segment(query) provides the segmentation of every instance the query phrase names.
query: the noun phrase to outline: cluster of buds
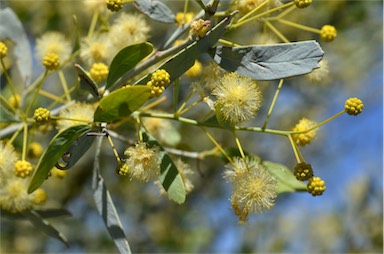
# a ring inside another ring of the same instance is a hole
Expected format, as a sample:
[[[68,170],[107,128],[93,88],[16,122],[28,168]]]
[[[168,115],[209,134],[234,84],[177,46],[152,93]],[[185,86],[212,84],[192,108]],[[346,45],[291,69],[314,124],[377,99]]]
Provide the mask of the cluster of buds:
[[[157,97],[161,95],[165,89],[170,83],[170,75],[167,71],[163,69],[160,69],[156,71],[151,75],[151,80],[147,82],[147,87],[148,85],[151,89],[151,94],[153,97]]]

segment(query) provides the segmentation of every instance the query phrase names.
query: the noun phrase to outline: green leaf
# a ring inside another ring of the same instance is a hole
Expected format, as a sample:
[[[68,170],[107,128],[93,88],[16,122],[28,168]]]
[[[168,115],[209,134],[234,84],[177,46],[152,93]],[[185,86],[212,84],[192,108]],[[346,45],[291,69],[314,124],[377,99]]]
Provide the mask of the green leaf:
[[[155,0],[139,0],[132,3],[134,4],[134,5],[137,9],[145,14],[154,20],[165,23],[175,23],[175,16],[171,10],[163,3],[159,1]]]
[[[278,194],[281,193],[286,192],[307,191],[307,187],[305,183],[302,182],[297,180],[293,174],[286,166],[276,163],[268,161],[262,161],[262,163],[269,171],[275,178],[278,182],[277,186],[277,190]]]
[[[28,193],[31,193],[41,186],[41,185],[47,177],[50,171],[55,165],[60,158],[68,149],[75,140],[83,134],[90,130],[90,126],[84,125],[77,125],[66,129],[64,131],[60,132],[53,138],[42,156],[39,161],[28,188]]]
[[[149,148],[158,147],[162,153],[161,165],[160,166],[161,174],[159,177],[159,179],[166,192],[169,199],[179,204],[184,203],[186,198],[186,192],[184,183],[182,178],[176,166],[173,162],[169,155],[165,152],[163,147],[149,134],[142,129],[143,137],[143,141],[146,142]]]
[[[87,73],[79,64],[75,64],[75,68],[78,73],[78,75],[80,79],[80,88],[91,93],[94,97],[99,98],[98,86],[96,83]]]
[[[106,89],[110,88],[121,76],[130,70],[143,59],[150,54],[153,50],[153,45],[147,42],[142,43],[134,44],[122,49],[114,58],[109,69],[109,73],[108,75]]]
[[[58,161],[55,166],[59,169],[64,170],[68,169],[75,165],[75,164],[89,149],[93,143],[93,142],[95,138],[93,136],[89,136],[85,133],[78,138],[78,139],[73,142],[66,152],[66,156],[62,159],[65,164],[66,165],[60,165]]]
[[[225,18],[208,32],[204,37],[199,40],[192,43],[187,47],[172,57],[159,67],[158,69],[165,69],[170,75],[170,79],[171,83],[178,79],[182,75],[189,69],[194,65],[195,61],[200,55],[204,53],[216,43],[220,39],[224,32],[226,27],[229,23],[232,15]],[[146,76],[140,80],[135,83],[137,84],[146,84],[150,79],[151,73]]]
[[[106,122],[110,122],[116,119],[121,116],[128,116],[135,111],[141,107],[149,98],[151,94],[150,92],[150,88],[146,86],[134,86],[132,87],[125,87],[117,90],[111,93],[100,100],[99,105],[95,112],[94,119],[95,121]]]
[[[302,41],[304,42],[278,44],[274,45],[235,47],[228,47],[220,46],[215,48],[210,51],[210,54],[214,61],[227,71],[236,72],[240,75],[248,77],[257,80],[272,80],[285,78],[309,73],[315,68],[319,68],[318,63],[322,58],[324,53],[319,45],[316,41]]]
[[[16,59],[16,65],[22,79],[21,83],[29,84],[32,77],[32,53],[29,41],[27,36],[24,30],[21,22],[13,11],[9,8],[0,9],[0,40],[2,41],[8,39],[12,41],[15,45],[13,52]]]
[[[36,212],[32,210],[28,211],[26,211],[22,213],[35,227],[42,231],[49,236],[57,239],[63,243],[68,247],[69,247],[69,245],[68,241],[65,236],[51,225]]]
[[[0,104],[0,123],[4,123],[19,122],[16,118],[16,115],[15,115],[7,110],[4,106]]]
[[[99,159],[100,155],[102,141],[102,137],[98,137],[97,145],[94,163],[93,168],[93,179],[92,184],[93,192],[93,196],[97,210],[103,220],[107,230],[114,242],[116,246],[120,253],[129,254],[131,253],[130,247],[127,239],[125,235],[123,227],[110,194],[100,173],[100,163]]]

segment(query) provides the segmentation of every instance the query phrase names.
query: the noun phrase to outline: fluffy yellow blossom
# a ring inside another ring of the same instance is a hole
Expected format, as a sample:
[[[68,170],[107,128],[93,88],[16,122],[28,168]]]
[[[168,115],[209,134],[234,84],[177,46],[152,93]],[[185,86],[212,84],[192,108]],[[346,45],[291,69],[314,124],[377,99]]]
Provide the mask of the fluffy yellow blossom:
[[[106,10],[105,3],[106,5],[106,0],[84,0],[82,1],[85,8],[83,9],[88,13],[93,13],[95,11],[101,12],[105,10]]]
[[[328,61],[323,59],[319,62],[319,68],[315,69],[310,73],[306,75],[306,79],[307,77],[310,81],[315,83],[326,82],[329,77],[329,68]]]
[[[11,177],[13,178],[8,179],[7,183],[3,186],[1,186],[0,191],[0,207],[5,210],[9,212],[15,213],[24,211],[32,208],[32,204],[31,195],[28,195],[27,190],[29,182],[25,179],[20,178],[16,177]]]
[[[52,53],[56,54],[59,58],[59,62],[63,62],[68,59],[71,54],[71,50],[72,50],[70,42],[68,41],[62,33],[56,32],[47,32],[37,39],[36,44],[37,55],[39,59],[44,60],[42,59],[48,55],[48,54]]]
[[[192,12],[188,12],[186,13],[182,12],[178,12],[176,15],[175,20],[176,18],[176,23],[180,26],[184,24],[187,24],[191,22],[194,16],[194,13]]]
[[[201,80],[202,86],[210,92],[220,84],[220,80],[223,75],[225,74],[225,70],[221,68],[221,67],[214,62],[213,61],[203,68]]]
[[[195,61],[195,62],[193,66],[189,69],[186,71],[186,75],[191,78],[195,78],[201,75],[202,71],[202,65],[200,61],[196,60]]]
[[[89,73],[91,77],[94,81],[99,82],[103,81],[107,78],[109,70],[108,66],[106,64],[102,63],[94,63],[91,68]]]
[[[7,179],[14,174],[14,166],[15,164],[18,159],[17,153],[15,151],[14,147],[11,145],[7,145],[4,143],[0,141],[0,186],[2,186]]]
[[[146,182],[150,180],[155,180],[160,174],[160,159],[161,159],[159,151],[157,148],[147,148],[147,144],[143,142],[139,142],[134,147],[130,147],[126,149],[124,153],[127,157],[127,159],[125,162],[128,166],[129,171],[128,172],[131,178],[135,178],[142,181]]]
[[[276,181],[270,173],[257,161],[253,158],[248,157],[242,158],[235,157],[232,164],[227,165],[223,176],[233,185],[233,194],[231,198],[231,202],[235,213],[239,218],[239,222],[243,223],[247,221],[247,218],[250,213],[261,213],[265,210],[268,210],[274,206],[275,199],[277,195],[276,190]]]
[[[86,124],[90,124],[94,121],[93,120],[94,113],[96,109],[96,105],[94,104],[90,104],[78,102],[76,102],[60,112],[59,117],[63,119],[57,121],[57,128],[61,131],[72,126]],[[72,119],[70,120],[65,120],[67,119]]]
[[[232,124],[240,123],[248,120],[254,117],[256,113],[259,109],[261,105],[262,96],[256,82],[249,78],[239,76],[235,73],[228,73],[220,80],[220,84],[211,92],[216,97],[215,106],[216,110],[220,110],[221,113],[224,119],[228,121]]]
[[[295,143],[300,146],[303,146],[307,144],[310,144],[313,139],[314,139],[316,135],[316,131],[315,129],[308,132],[306,132],[298,134],[293,134],[292,137]],[[292,131],[297,132],[305,131],[308,130],[317,125],[317,123],[306,118],[302,118],[299,122],[300,123],[296,124]]]
[[[84,61],[90,66],[94,63],[101,62],[107,62],[107,60],[111,57],[110,54],[110,47],[107,34],[102,34],[96,36],[83,38],[81,41],[80,48],[80,58]]]
[[[118,18],[117,17],[110,29],[108,36],[110,40],[111,45],[113,48],[113,55],[123,48],[129,45],[141,42],[147,41],[150,29],[143,15],[139,14],[133,14],[121,13]]]
[[[37,142],[33,142],[29,144],[28,149],[28,156],[32,158],[38,158],[42,155],[43,149],[44,148],[40,145],[41,144]]]

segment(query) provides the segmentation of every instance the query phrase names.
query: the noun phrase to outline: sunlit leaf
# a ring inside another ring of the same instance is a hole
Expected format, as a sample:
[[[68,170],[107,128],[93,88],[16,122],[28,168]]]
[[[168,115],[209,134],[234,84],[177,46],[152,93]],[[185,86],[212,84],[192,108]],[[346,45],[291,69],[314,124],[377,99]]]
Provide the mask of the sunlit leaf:
[[[278,183],[277,186],[277,193],[290,192],[303,191],[307,191],[307,188],[305,183],[297,180],[293,174],[286,166],[276,163],[268,161],[262,161],[262,163],[276,179]]]
[[[123,227],[110,194],[105,185],[104,180],[100,174],[100,167],[99,156],[100,154],[102,137],[98,137],[98,144],[96,152],[95,157],[93,168],[93,180],[92,184],[93,190],[93,196],[96,206],[98,212],[103,220],[107,230],[114,242],[116,246],[120,253],[131,253],[130,247],[127,239],[124,232]]]
[[[155,0],[140,0],[133,2],[134,6],[140,11],[147,15],[152,19],[160,22],[167,23],[175,23],[175,16],[171,10],[163,3],[161,1]]]
[[[110,88],[121,76],[130,70],[143,59],[150,54],[153,50],[153,45],[147,42],[143,42],[145,43],[140,43],[131,45],[124,48],[114,57],[110,66],[108,75],[106,89]]]
[[[68,241],[65,236],[51,225],[50,224],[47,220],[43,219],[38,213],[32,210],[28,211],[24,211],[22,214],[27,218],[28,218],[31,223],[37,228],[49,236],[57,239],[63,243],[68,247],[69,247],[69,245]]]
[[[75,64],[75,68],[78,73],[79,79],[80,77],[80,88],[81,88],[86,91],[87,91],[97,98],[99,97],[98,86],[96,83],[87,73],[79,64]]]
[[[159,148],[162,154],[161,164],[160,166],[161,174],[159,177],[159,179],[166,192],[169,199],[179,204],[184,203],[186,198],[186,192],[184,183],[182,178],[176,166],[173,162],[169,155],[165,152],[163,147],[149,134],[142,129],[143,135],[143,141],[146,142],[149,148],[155,147]]]
[[[271,45],[257,46],[231,47],[220,46],[213,48],[210,52],[210,54],[216,63],[226,70],[232,72],[236,72],[240,75],[248,77],[257,80],[272,80],[285,78],[309,73],[315,68],[319,68],[318,63],[322,58],[324,53],[319,45],[316,41],[303,41],[305,42],[287,43]]]
[[[15,47],[13,53],[16,59],[16,65],[21,77],[23,82],[28,85],[32,77],[32,53],[29,41],[27,36],[19,19],[13,11],[9,8],[0,9],[0,40],[3,41],[8,39],[14,43]]]
[[[95,121],[106,122],[110,122],[122,116],[128,116],[136,110],[140,108],[149,98],[151,94],[150,92],[150,88],[146,86],[135,86],[131,87],[125,87],[117,90],[104,97],[100,100],[99,105],[95,112],[94,119]]]
[[[44,153],[41,157],[35,170],[28,188],[28,193],[31,193],[41,186],[41,185],[48,176],[50,170],[54,167],[56,163],[60,158],[68,149],[76,139],[85,133],[90,130],[90,126],[84,125],[77,125],[68,128],[63,131],[58,133],[51,141]]]

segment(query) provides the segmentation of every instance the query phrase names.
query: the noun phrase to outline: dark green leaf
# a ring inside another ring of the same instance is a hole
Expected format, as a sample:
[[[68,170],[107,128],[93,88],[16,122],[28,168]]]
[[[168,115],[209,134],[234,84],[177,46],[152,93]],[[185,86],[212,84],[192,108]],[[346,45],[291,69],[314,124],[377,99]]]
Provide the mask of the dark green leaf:
[[[122,75],[130,70],[138,63],[147,56],[153,51],[153,45],[147,42],[142,43],[134,44],[122,49],[114,58],[109,69],[109,73],[108,75],[106,89],[110,88]]]
[[[41,185],[47,177],[50,171],[55,165],[56,163],[68,149],[75,140],[79,137],[91,129],[86,125],[76,125],[64,130],[65,131],[60,132],[53,138],[42,156],[39,161],[28,188],[28,193],[31,193],[41,186]]]
[[[227,71],[236,72],[240,75],[248,77],[257,80],[272,80],[285,78],[309,73],[315,68],[319,68],[318,63],[322,58],[324,53],[318,43],[314,41],[306,41],[302,42],[278,44],[274,45],[238,47],[226,47],[222,46],[212,49],[210,53],[215,62]]]
[[[163,3],[157,0],[140,0],[133,2],[134,6],[140,11],[149,16],[151,19],[165,23],[175,23],[175,16],[171,10]]]
[[[307,189],[306,184],[302,182],[297,180],[293,174],[286,166],[276,163],[268,161],[263,161],[262,163],[276,179],[278,181],[277,188],[277,193],[290,192],[303,191],[307,191]]]
[[[59,209],[53,209],[37,210],[33,210],[43,218],[52,218],[64,216],[71,216],[71,214],[68,210],[61,208],[57,208]]]
[[[4,106],[0,104],[0,123],[4,123],[19,122],[16,118],[16,116],[12,113],[7,110]]]
[[[42,231],[49,236],[57,239],[63,243],[68,247],[69,247],[69,245],[68,241],[65,236],[51,225],[37,213],[35,211],[31,210],[32,211],[27,211],[23,212],[23,215],[30,220],[31,223],[37,228]]]
[[[126,254],[131,253],[130,247],[124,232],[123,227],[120,220],[114,204],[110,194],[105,185],[104,180],[100,174],[100,168],[99,159],[102,141],[102,137],[98,137],[98,141],[93,168],[93,179],[92,183],[93,189],[93,196],[96,206],[98,212],[102,218],[106,227],[108,232],[112,238],[116,246],[120,253]]]
[[[173,82],[186,72],[189,69],[194,65],[196,59],[203,53],[207,52],[207,50],[213,46],[221,37],[232,16],[228,16],[208,32],[204,37],[199,40],[194,42],[184,49],[175,55],[158,68],[161,69],[165,69],[170,75],[171,84]],[[151,74],[149,74],[142,79],[136,82],[136,84],[145,84],[149,81]]]
[[[79,64],[75,64],[75,69],[77,70],[79,78],[80,78],[80,88],[91,93],[94,97],[99,98],[98,86],[96,83],[87,73]]]
[[[28,85],[32,77],[32,54],[30,44],[27,36],[23,28],[22,24],[14,12],[9,8],[0,9],[0,40],[2,41],[8,39],[14,43],[15,47],[13,53],[16,59],[16,65],[19,72],[22,78],[22,82],[24,82]]]
[[[94,139],[94,137],[93,136],[89,136],[85,133],[72,143],[72,144],[66,152],[66,157],[62,158],[65,164],[66,165],[60,165],[59,162],[55,164],[57,168],[63,170],[71,168],[89,149],[93,143]]]
[[[121,116],[128,116],[136,110],[140,108],[149,98],[151,94],[150,92],[150,88],[146,86],[134,86],[132,87],[125,87],[117,90],[111,93],[100,100],[99,105],[95,113],[94,118],[95,121],[106,122],[110,122],[116,119]]]
[[[186,192],[184,183],[182,178],[177,168],[168,154],[165,152],[163,147],[149,134],[142,129],[143,135],[143,141],[146,142],[149,148],[158,147],[162,153],[161,166],[160,164],[161,174],[159,179],[166,192],[169,199],[176,202],[176,203],[181,204],[185,202],[186,196]]]

